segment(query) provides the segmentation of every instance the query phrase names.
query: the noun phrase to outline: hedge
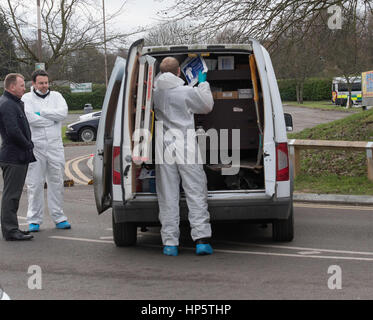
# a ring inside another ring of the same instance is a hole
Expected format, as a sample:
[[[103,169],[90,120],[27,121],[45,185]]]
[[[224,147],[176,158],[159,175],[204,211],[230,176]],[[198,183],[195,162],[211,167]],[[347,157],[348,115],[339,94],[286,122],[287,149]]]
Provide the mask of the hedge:
[[[70,110],[83,110],[85,104],[90,103],[95,108],[101,108],[102,106],[106,90],[105,85],[97,84],[93,84],[92,93],[71,93],[70,88],[65,86],[56,87],[58,86],[51,87],[51,89],[60,92],[65,98]],[[303,95],[303,99],[310,101],[331,100],[331,87],[332,79],[324,78],[312,78],[306,80],[304,84]],[[287,101],[296,101],[296,84],[295,80],[289,79],[278,80],[279,88],[282,100]],[[0,87],[0,94],[2,94],[3,89]]]
[[[70,88],[65,86],[66,87],[60,87],[54,86],[50,88],[61,93],[65,99],[70,110],[83,110],[85,104],[89,103],[95,108],[101,108],[104,100],[106,90],[105,85],[93,84],[91,93],[71,93]]]
[[[95,108],[101,108],[102,106],[106,90],[105,85],[93,84],[92,91],[91,93],[71,93],[70,88],[65,86],[51,86],[51,90],[57,91],[61,93],[65,99],[67,103],[69,110],[83,110],[85,104],[89,103]],[[4,93],[3,92],[3,88],[0,88],[0,94]]]
[[[331,100],[331,90],[332,78],[310,78],[305,81],[303,91],[303,99],[308,101],[312,101]],[[278,80],[279,89],[282,100],[287,101],[296,101],[296,81],[292,79],[285,79],[281,80]]]

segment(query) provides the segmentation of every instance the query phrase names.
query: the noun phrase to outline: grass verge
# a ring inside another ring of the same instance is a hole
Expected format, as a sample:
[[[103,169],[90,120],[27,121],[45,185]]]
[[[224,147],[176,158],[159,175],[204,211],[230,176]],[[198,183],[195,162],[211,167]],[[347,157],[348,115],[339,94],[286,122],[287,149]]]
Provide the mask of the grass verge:
[[[294,186],[296,192],[310,193],[329,194],[337,194],[360,195],[373,195],[373,182],[368,180],[366,176],[344,176],[333,174],[328,174],[316,176],[309,175],[305,174],[301,174],[295,179]]]
[[[322,193],[340,193],[361,195],[365,194],[369,194],[373,195],[373,182],[367,179],[367,173],[366,156],[365,152],[359,152],[347,150],[339,151],[319,150],[309,150],[305,151],[301,151],[301,171],[299,176],[295,180],[295,191],[299,192]],[[373,141],[373,109],[351,115],[345,118],[304,130],[298,133],[291,133],[287,135],[289,139],[331,140],[360,141]]]
[[[329,110],[345,112],[352,112],[350,113],[362,111],[360,107],[355,107],[348,109],[344,107],[334,105],[331,101],[304,101],[303,104],[300,104],[295,101],[284,101],[283,104],[284,105],[299,107],[309,108],[325,110]]]

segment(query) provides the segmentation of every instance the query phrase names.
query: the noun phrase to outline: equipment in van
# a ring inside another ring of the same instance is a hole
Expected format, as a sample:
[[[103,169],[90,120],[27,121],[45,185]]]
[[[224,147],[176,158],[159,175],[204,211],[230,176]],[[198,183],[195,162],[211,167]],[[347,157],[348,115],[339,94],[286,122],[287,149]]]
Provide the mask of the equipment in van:
[[[234,57],[232,56],[219,56],[218,59],[218,70],[234,70]]]
[[[138,164],[140,164],[149,160],[149,145],[151,141],[154,121],[154,115],[152,102],[154,75],[155,71],[154,68],[156,59],[148,55],[139,57],[139,70],[137,94],[136,113],[135,123],[134,140],[133,161]],[[147,79],[144,83],[145,74],[147,74]],[[150,118],[150,114],[152,114],[152,118]]]
[[[201,56],[199,56],[192,58],[193,57],[188,57],[180,66],[181,70],[185,77],[189,86],[193,86],[198,83],[198,76],[200,72],[205,73],[208,71],[207,65],[206,64],[204,60]]]

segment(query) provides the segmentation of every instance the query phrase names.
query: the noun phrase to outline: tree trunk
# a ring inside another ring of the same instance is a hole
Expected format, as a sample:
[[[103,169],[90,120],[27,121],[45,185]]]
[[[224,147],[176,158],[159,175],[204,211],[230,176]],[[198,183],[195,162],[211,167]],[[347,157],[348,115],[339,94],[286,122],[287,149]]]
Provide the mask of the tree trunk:
[[[299,104],[303,104],[303,82],[301,81],[297,81],[296,84],[296,89],[297,103]]]
[[[300,89],[299,96],[300,104],[303,104],[303,90],[304,84],[303,80],[300,84]]]

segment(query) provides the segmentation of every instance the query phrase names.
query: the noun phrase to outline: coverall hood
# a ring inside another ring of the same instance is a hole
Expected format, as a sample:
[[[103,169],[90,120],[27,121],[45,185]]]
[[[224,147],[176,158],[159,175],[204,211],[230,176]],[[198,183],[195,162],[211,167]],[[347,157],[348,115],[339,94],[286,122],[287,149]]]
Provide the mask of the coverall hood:
[[[172,73],[168,72],[164,73],[163,73],[157,77],[155,83],[155,87],[158,89],[171,89],[176,87],[183,86],[185,82],[183,80]]]

